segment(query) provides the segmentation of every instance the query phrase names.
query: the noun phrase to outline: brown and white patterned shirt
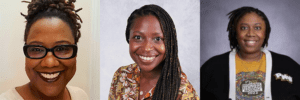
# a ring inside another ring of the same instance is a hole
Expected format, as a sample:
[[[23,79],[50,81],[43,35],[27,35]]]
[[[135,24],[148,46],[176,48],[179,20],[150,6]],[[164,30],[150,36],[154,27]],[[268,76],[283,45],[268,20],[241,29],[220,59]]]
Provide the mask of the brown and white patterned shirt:
[[[135,63],[127,66],[123,66],[118,69],[114,74],[111,85],[109,96],[109,100],[137,100],[139,97],[139,93],[140,73],[140,68]],[[188,80],[185,74],[182,71],[181,76],[181,82],[178,95],[177,98],[177,100],[199,100],[199,98],[195,90]],[[144,100],[149,100],[152,98],[155,88],[154,86],[144,97],[143,96]]]

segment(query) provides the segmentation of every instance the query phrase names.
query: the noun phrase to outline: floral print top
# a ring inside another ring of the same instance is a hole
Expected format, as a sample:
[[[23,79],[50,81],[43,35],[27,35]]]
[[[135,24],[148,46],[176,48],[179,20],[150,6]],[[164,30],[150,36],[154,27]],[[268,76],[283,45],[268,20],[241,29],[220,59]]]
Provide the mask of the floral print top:
[[[127,66],[123,66],[118,69],[114,74],[111,85],[109,96],[109,100],[137,100],[139,97],[139,91],[140,73],[140,69],[135,63]],[[181,84],[179,90],[178,97],[177,95],[177,100],[199,100],[199,98],[196,92],[193,87],[187,79],[186,75],[182,72],[181,75]],[[143,96],[144,100],[151,100],[152,97],[155,89],[155,87],[153,87],[144,97]]]

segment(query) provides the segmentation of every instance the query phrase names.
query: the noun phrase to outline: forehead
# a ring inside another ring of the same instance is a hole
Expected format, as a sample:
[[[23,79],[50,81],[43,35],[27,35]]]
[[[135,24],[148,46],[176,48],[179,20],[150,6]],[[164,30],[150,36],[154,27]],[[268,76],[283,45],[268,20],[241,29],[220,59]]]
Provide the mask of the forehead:
[[[238,23],[258,23],[265,24],[265,23],[262,16],[260,16],[256,13],[254,12],[250,12],[245,14],[239,19]]]
[[[31,42],[35,41],[40,42],[44,44],[49,44],[54,43],[60,41],[67,41],[71,43],[74,43],[74,38],[72,34],[71,28],[67,25],[67,23],[60,19],[55,17],[50,17],[52,18],[44,18],[40,19],[33,23],[29,30],[27,39],[26,43],[28,44]]]
[[[137,18],[133,21],[133,25],[131,29],[131,30],[130,34],[131,33],[135,31],[146,32],[153,32],[153,31],[158,33],[162,33],[160,23],[159,21],[155,16],[151,15],[145,15],[147,16],[142,16]]]

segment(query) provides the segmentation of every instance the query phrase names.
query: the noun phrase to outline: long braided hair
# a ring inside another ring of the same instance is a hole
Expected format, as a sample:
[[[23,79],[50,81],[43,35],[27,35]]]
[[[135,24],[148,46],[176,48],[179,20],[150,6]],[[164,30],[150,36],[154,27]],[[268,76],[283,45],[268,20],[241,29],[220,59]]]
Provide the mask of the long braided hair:
[[[239,46],[238,45],[238,43],[236,38],[237,34],[236,29],[237,28],[237,24],[239,21],[245,14],[253,12],[260,16],[261,16],[264,21],[266,26],[265,39],[262,46],[263,47],[268,45],[268,41],[271,30],[270,24],[266,15],[260,10],[256,8],[250,7],[244,6],[246,7],[242,7],[234,10],[228,13],[230,21],[229,21],[228,25],[227,30],[229,33],[228,38],[229,36],[230,46],[231,50]],[[240,48],[236,48],[238,49]]]
[[[180,74],[181,76],[181,69],[178,57],[178,51],[177,38],[175,26],[173,21],[169,14],[162,8],[156,5],[150,4],[152,5],[146,5],[138,9],[137,9],[133,12],[131,14],[127,21],[126,36],[126,40],[129,44],[129,40],[130,30],[133,24],[134,24],[134,20],[140,17],[151,15],[155,16],[159,20],[161,28],[163,32],[165,48],[166,48],[166,57],[164,61],[162,62],[163,64],[163,68],[162,68],[160,76],[156,84],[155,90],[153,96],[152,100],[175,100],[177,97],[181,81]]]
[[[28,35],[29,30],[33,23],[40,19],[45,18],[57,17],[58,18],[62,20],[68,24],[72,31],[72,34],[76,43],[77,43],[81,35],[81,33],[79,29],[81,28],[81,24],[78,22],[76,21],[79,20],[82,24],[82,21],[80,17],[77,13],[79,11],[83,9],[81,8],[77,10],[73,9],[75,8],[74,2],[76,2],[76,0],[67,0],[69,1],[63,0],[31,0],[31,2],[27,1],[23,1],[21,2],[29,3],[28,6],[28,15],[24,15],[22,12],[21,15],[25,17],[27,23],[26,24],[24,39],[25,43],[26,42]]]

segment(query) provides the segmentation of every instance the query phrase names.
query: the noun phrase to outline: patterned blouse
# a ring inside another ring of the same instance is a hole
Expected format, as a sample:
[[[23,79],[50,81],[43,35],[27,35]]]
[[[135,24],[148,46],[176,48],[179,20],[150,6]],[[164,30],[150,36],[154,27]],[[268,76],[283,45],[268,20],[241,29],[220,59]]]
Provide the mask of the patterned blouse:
[[[140,72],[140,68],[135,63],[127,66],[123,66],[118,69],[114,74],[113,79],[111,85],[109,96],[109,100],[137,100],[139,97],[139,92]],[[188,80],[185,74],[182,71],[181,76],[181,84],[180,86],[178,95],[177,100],[199,100],[199,98],[196,92],[193,87]],[[150,100],[152,97],[154,92],[154,88],[153,88],[143,97],[144,99],[142,100]]]

